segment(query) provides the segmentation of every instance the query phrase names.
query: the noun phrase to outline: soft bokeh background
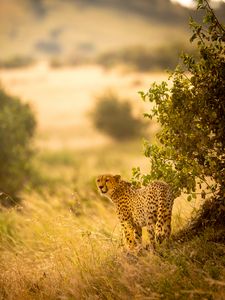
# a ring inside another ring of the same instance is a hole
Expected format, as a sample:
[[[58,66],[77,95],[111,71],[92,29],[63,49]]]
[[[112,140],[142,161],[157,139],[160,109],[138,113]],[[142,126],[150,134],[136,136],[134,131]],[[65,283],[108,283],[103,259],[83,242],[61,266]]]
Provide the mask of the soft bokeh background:
[[[125,49],[136,48],[149,48],[153,51],[159,47],[172,47],[176,44],[184,44],[187,37],[188,26],[186,21],[190,12],[177,5],[173,5],[168,1],[59,1],[55,0],[43,1],[22,0],[16,1],[0,0],[0,17],[1,21],[0,34],[0,42],[1,46],[0,57],[1,72],[0,79],[3,85],[10,93],[20,96],[23,100],[31,103],[37,115],[39,130],[39,141],[41,145],[53,148],[95,146],[106,142],[105,138],[93,132],[88,120],[87,113],[94,104],[95,98],[103,89],[110,88],[117,89],[119,93],[130,97],[136,106],[141,105],[136,91],[147,89],[151,80],[160,80],[164,77],[162,71],[152,74],[132,71],[128,73],[121,68],[121,61],[106,69],[105,67],[107,54],[115,55]],[[129,67],[124,56],[123,67]]]
[[[152,81],[160,81],[165,78],[165,70],[174,67],[178,61],[178,55],[182,50],[193,51],[188,42],[188,19],[191,15],[196,16],[195,12],[189,8],[194,6],[192,1],[146,0],[125,0],[121,1],[109,0],[105,1],[99,0],[94,1],[90,0],[0,0],[0,43],[1,47],[0,56],[0,80],[8,92],[18,96],[31,104],[37,116],[38,122],[38,138],[37,142],[41,147],[62,148],[97,146],[110,142],[108,138],[95,131],[89,120],[88,113],[94,105],[96,97],[106,89],[113,89],[120,95],[128,97],[135,107],[144,107],[137,93],[140,89],[146,91]],[[219,11],[224,9],[220,6]],[[218,5],[218,1],[213,2]]]

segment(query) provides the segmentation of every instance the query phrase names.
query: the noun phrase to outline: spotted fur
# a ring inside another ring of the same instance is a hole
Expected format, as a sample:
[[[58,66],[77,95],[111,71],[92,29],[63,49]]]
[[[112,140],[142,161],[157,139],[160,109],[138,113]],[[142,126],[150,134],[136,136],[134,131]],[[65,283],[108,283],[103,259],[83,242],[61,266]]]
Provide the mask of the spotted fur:
[[[171,231],[171,217],[174,198],[168,184],[162,181],[155,181],[149,184],[148,186],[140,188],[136,188],[126,181],[121,180],[120,175],[102,175],[97,177],[96,182],[98,188],[101,194],[109,198],[115,205],[117,214],[122,226],[126,241],[129,247],[133,248],[142,243],[142,228],[146,225],[150,241],[150,245],[154,246],[156,241],[160,243],[165,239],[169,238]]]

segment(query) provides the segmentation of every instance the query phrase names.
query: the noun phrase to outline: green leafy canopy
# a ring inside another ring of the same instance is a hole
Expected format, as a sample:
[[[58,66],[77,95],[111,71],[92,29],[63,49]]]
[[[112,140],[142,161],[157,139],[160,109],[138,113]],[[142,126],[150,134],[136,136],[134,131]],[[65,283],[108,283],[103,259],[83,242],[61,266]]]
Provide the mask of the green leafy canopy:
[[[122,141],[136,138],[142,134],[145,128],[145,124],[142,120],[137,118],[133,115],[132,110],[131,102],[125,99],[121,99],[116,93],[110,90],[106,90],[103,94],[98,97],[95,107],[91,113],[91,118],[94,125],[99,131],[108,135],[117,141]]]
[[[29,105],[22,103],[19,98],[8,95],[0,85],[0,139],[1,143],[0,152],[0,202],[8,205],[8,199],[15,200],[18,193],[23,187],[30,175],[30,162],[33,152],[31,143],[36,127],[36,121],[33,113]],[[7,194],[9,194],[6,200],[4,200]]]
[[[145,155],[150,159],[151,169],[150,174],[142,175],[139,168],[133,170],[133,179],[145,184],[154,179],[163,179],[173,186],[175,194],[178,195],[183,191],[189,194],[188,201],[196,196],[196,187],[199,185],[203,199],[208,193],[219,194],[224,194],[225,162],[225,44],[225,30],[215,15],[208,2],[204,0],[199,0],[197,9],[205,11],[202,24],[198,24],[191,18],[190,25],[193,32],[190,41],[195,42],[198,50],[198,58],[183,53],[180,63],[170,77],[172,85],[165,82],[158,84],[154,83],[146,93],[140,93],[143,100],[152,102],[154,106],[150,113],[145,115],[150,118],[155,118],[161,125],[161,131],[157,134],[158,144],[152,144],[145,142]]]

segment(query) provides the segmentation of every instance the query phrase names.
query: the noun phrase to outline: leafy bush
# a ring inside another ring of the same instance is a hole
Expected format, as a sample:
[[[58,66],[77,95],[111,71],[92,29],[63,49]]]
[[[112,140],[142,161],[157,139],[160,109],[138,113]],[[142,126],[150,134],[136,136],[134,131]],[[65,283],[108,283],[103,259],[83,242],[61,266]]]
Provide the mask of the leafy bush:
[[[114,92],[109,91],[98,97],[95,109],[94,110],[91,115],[94,125],[97,129],[117,140],[121,141],[121,140],[134,138],[140,136],[144,128],[144,122],[134,117],[132,113],[132,108],[130,102],[124,99],[120,99]]]
[[[33,136],[35,127],[35,121],[34,116],[28,104],[22,104],[18,98],[12,97],[6,94],[4,90],[0,89],[0,139],[1,143],[0,152],[0,191],[11,195],[8,199],[15,196],[20,191],[29,175],[29,160],[32,154],[30,143],[31,137]]]
[[[177,195],[183,190],[189,194],[188,199],[189,200],[196,196],[196,187],[199,186],[202,198],[206,198],[207,194],[211,197],[215,198],[220,197],[224,200],[225,190],[224,182],[225,172],[225,70],[225,30],[216,17],[208,2],[203,0],[198,0],[198,9],[203,9],[205,13],[203,24],[200,25],[192,20],[190,24],[193,31],[190,41],[196,41],[199,55],[196,59],[188,55],[183,55],[183,63],[179,65],[172,75],[173,84],[170,88],[167,83],[163,81],[160,85],[154,84],[147,93],[142,93],[142,99],[155,103],[155,107],[147,116],[151,118],[155,117],[162,126],[162,130],[158,135],[159,144],[150,144],[146,142],[145,152],[146,156],[150,158],[151,166],[151,174],[142,177],[145,183],[150,180],[162,178],[171,183]],[[135,177],[139,178],[140,174],[139,170],[134,170]]]

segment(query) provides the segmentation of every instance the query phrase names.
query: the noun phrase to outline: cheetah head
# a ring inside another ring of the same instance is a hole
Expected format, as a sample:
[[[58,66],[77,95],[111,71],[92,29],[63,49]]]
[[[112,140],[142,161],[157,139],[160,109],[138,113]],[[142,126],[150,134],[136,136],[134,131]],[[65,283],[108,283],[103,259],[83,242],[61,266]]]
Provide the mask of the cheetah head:
[[[120,181],[121,180],[121,176],[119,175],[115,175],[115,176],[106,174],[108,175],[101,175],[96,178],[96,184],[101,194],[105,195],[106,196],[110,196],[111,193],[116,187]]]

